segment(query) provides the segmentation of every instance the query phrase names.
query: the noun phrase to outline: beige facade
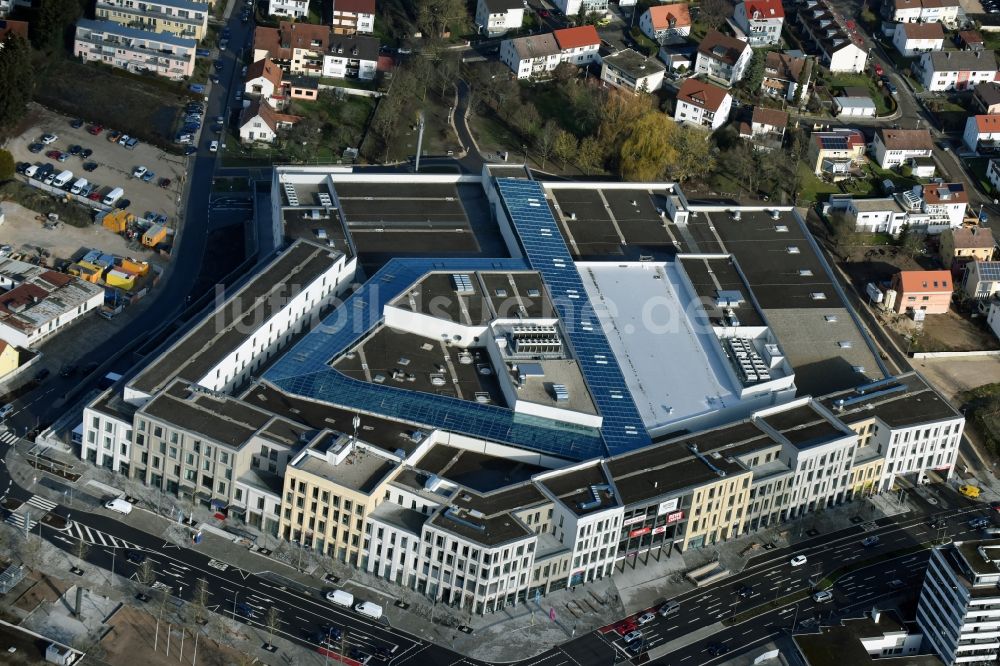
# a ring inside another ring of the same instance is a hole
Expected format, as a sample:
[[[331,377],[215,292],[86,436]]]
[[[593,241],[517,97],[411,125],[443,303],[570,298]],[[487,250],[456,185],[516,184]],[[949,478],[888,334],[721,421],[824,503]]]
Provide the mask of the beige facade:
[[[146,0],[138,5],[130,0],[98,0],[95,9],[95,17],[117,23],[122,25],[156,33],[167,33],[200,41],[205,37],[208,23],[209,4],[187,0]]]
[[[714,482],[705,484],[694,491],[687,531],[685,535],[682,550],[711,545],[738,535],[744,531],[748,509],[752,472],[747,471],[744,473],[725,476]]]
[[[858,462],[851,468],[850,485],[851,497],[856,498],[868,496],[877,490],[883,467],[884,462],[884,458],[880,456],[876,456],[864,461]]]
[[[355,566],[360,566],[367,547],[365,536],[367,518],[385,497],[385,488],[397,466],[396,462],[384,457],[371,448],[346,435],[325,431],[291,460],[286,468],[282,497],[282,510],[279,530],[282,537]]]

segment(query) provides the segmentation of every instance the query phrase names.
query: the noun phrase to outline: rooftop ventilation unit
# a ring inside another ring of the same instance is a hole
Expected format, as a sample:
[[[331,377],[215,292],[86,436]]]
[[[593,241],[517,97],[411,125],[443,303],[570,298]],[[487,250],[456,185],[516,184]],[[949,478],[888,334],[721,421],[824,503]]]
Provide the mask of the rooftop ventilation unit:
[[[740,221],[741,219],[741,211],[737,210],[732,212],[732,216],[734,221]]]
[[[455,291],[460,294],[470,294],[475,293],[470,276],[467,274],[452,274],[452,280]]]
[[[569,400],[569,392],[566,386],[562,384],[553,384],[552,388],[556,401],[562,402]]]
[[[463,511],[454,507],[449,507],[444,513],[445,517],[454,522],[479,532],[485,532],[486,528],[482,523],[477,523],[470,520],[466,519]],[[482,516],[481,512],[479,515]],[[470,512],[470,517],[472,517]]]
[[[775,209],[771,211],[771,217],[774,221],[780,218],[780,211],[776,209]]]

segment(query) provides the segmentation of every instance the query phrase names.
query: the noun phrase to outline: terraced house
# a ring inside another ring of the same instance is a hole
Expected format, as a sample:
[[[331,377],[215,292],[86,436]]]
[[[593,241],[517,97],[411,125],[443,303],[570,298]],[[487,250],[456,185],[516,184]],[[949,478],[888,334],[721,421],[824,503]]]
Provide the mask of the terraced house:
[[[189,0],[98,0],[94,10],[96,18],[111,21],[125,26],[157,33],[167,33],[200,41],[206,36],[210,7],[208,3]]]

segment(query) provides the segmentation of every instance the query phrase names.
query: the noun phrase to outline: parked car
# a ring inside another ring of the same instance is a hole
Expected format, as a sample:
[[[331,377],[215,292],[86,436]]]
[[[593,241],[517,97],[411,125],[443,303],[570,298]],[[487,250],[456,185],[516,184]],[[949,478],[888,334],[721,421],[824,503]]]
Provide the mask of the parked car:
[[[99,125],[92,125],[87,130],[90,134],[96,136],[101,134],[104,130],[103,126]]]
[[[82,159],[86,159],[90,157],[93,153],[93,150],[88,148],[83,148],[78,156]]]
[[[789,564],[793,567],[796,567],[804,565],[807,563],[807,559],[805,555],[797,555],[792,557]]]
[[[651,612],[646,612],[638,617],[636,621],[639,626],[645,625],[655,620],[655,614]]]
[[[879,542],[880,538],[876,535],[872,535],[863,539],[861,543],[864,547],[868,548],[876,546]]]
[[[118,145],[123,146],[129,141],[130,137],[126,134],[123,134],[118,137],[117,141]]]
[[[24,174],[31,165],[30,163],[26,162],[19,162],[16,166],[16,172],[19,174]]]
[[[124,210],[128,208],[131,204],[131,200],[123,198],[119,200],[115,205],[116,209]]]
[[[143,166],[138,166],[133,169],[132,177],[136,178],[140,178],[148,171],[147,167]]]
[[[111,131],[105,136],[108,141],[113,143],[117,141],[121,135],[121,133],[117,131]]]
[[[823,603],[828,602],[833,600],[833,593],[829,590],[816,591],[812,596],[813,600],[818,603]]]
[[[33,143],[28,146],[29,152],[36,154],[40,152],[44,149],[44,145],[40,143]]]
[[[103,198],[99,191],[96,190],[87,195],[88,200],[99,201]]]
[[[142,181],[148,183],[152,181],[155,177],[155,173],[151,171],[147,171],[142,177]]]
[[[68,151],[70,155],[75,156],[79,155],[83,149],[80,145],[74,144],[69,147]]]
[[[95,162],[85,162],[82,168],[84,171],[91,172],[97,169],[99,165]]]
[[[209,147],[210,152],[214,152],[212,153],[218,152],[219,146],[219,142],[214,140],[210,142]]]
[[[167,178],[161,178],[158,183],[158,186],[165,189],[170,187],[171,183],[172,183],[171,179]]]
[[[189,156],[197,152],[197,148],[193,146],[190,146],[186,147],[183,153],[185,156]]]
[[[56,161],[62,153],[57,150],[46,151],[45,156]]]
[[[75,129],[82,127],[84,123],[82,119],[76,118],[77,119],[73,119],[70,123],[70,126],[74,128]]]
[[[45,134],[41,137],[40,142],[45,145],[49,145],[53,143],[58,140],[58,136],[53,134]]]
[[[959,486],[958,491],[963,495],[970,498],[978,498],[982,490],[977,486],[964,484]]]
[[[192,84],[188,87],[190,91],[195,93],[202,94],[205,92],[205,86],[201,84]]]
[[[641,640],[643,636],[642,631],[637,629],[630,632],[623,637],[624,643],[631,643],[638,640]]]

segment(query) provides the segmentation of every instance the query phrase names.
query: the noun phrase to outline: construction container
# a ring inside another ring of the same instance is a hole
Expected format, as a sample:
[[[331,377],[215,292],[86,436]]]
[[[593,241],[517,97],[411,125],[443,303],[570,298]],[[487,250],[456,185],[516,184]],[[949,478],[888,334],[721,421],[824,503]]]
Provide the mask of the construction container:
[[[141,242],[145,246],[150,247],[154,247],[165,239],[167,235],[167,230],[165,226],[161,224],[156,224],[148,229],[142,236]]]
[[[142,261],[138,261],[127,258],[121,258],[119,269],[138,276],[145,276],[149,270],[149,266],[148,262]]]
[[[115,287],[126,290],[131,290],[135,285],[135,275],[115,269],[110,269],[105,275],[105,281],[108,286]]]
[[[122,210],[115,210],[105,214],[102,221],[102,225],[115,233],[123,233],[127,228],[130,223],[134,222],[135,218],[132,214]]]
[[[67,269],[67,273],[80,278],[84,280],[95,284],[100,281],[103,270],[99,267],[89,263],[82,261],[71,265]]]

